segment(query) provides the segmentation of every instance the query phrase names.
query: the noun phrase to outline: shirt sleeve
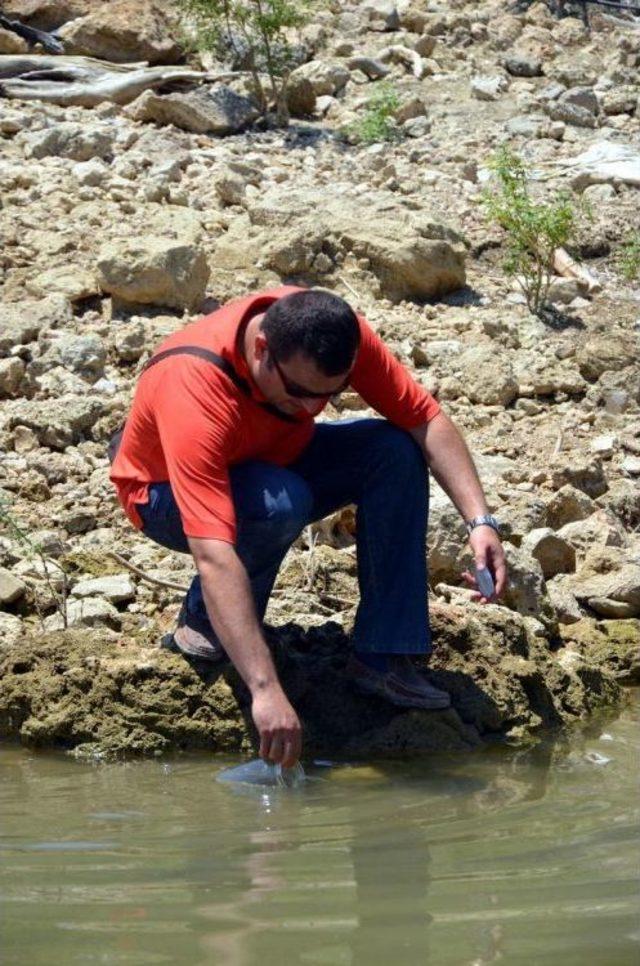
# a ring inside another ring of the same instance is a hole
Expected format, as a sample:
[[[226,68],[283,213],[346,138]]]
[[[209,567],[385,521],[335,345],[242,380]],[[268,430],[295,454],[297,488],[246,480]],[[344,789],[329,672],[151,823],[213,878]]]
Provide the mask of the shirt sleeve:
[[[236,446],[240,427],[239,408],[227,377],[203,360],[186,357],[180,360],[181,365],[158,366],[153,408],[170,484],[179,509],[185,534],[191,537],[219,539],[232,544],[236,540],[236,519],[229,478],[229,461]]]
[[[358,316],[361,334],[361,342],[351,380],[351,385],[369,405],[391,422],[403,429],[409,430],[428,422],[441,411],[438,403],[429,392],[412,378],[405,367],[398,361],[380,338],[376,335],[363,317]]]

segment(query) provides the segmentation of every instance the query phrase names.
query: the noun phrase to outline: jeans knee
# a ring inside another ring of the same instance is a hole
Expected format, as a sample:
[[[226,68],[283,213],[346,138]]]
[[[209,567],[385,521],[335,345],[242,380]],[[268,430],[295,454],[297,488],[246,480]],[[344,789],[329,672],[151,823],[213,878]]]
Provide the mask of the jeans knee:
[[[281,469],[277,485],[264,490],[265,504],[265,523],[274,528],[281,534],[284,542],[293,541],[310,520],[313,500],[310,486],[297,474]]]
[[[377,455],[387,463],[393,466],[398,474],[415,475],[423,478],[427,478],[427,465],[423,454],[420,448],[409,432],[387,422],[380,422],[380,427],[377,433],[375,451]]]

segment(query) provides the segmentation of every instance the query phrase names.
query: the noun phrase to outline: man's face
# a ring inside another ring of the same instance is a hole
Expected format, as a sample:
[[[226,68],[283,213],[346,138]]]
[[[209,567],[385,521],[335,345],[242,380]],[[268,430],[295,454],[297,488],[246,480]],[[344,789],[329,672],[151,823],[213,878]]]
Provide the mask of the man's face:
[[[283,412],[290,415],[296,415],[304,411],[314,416],[322,410],[331,397],[347,387],[350,374],[350,370],[335,376],[327,376],[321,372],[310,358],[298,352],[286,361],[276,360],[265,342],[261,356],[259,370],[256,376],[260,387],[267,400]]]

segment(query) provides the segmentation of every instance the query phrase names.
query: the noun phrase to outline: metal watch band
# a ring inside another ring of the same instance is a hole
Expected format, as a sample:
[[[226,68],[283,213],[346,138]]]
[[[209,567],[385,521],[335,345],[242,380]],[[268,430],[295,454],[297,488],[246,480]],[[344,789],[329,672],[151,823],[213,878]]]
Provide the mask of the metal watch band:
[[[479,526],[484,525],[490,526],[500,536],[500,524],[496,517],[490,514],[485,514],[474,518],[466,523],[467,534],[471,534],[472,530]]]

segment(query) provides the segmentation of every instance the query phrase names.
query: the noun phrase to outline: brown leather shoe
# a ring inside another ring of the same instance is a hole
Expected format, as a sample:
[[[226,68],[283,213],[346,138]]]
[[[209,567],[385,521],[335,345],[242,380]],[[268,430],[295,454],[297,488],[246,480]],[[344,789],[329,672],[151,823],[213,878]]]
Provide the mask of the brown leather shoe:
[[[176,630],[161,641],[161,647],[189,658],[216,663],[226,658],[226,653],[218,641],[211,627],[198,629],[187,623],[186,609],[183,603],[178,619]]]
[[[418,708],[429,710],[442,710],[450,706],[451,700],[448,693],[435,687],[415,669],[410,661],[403,656],[395,659],[389,671],[381,672],[371,669],[352,654],[345,670],[357,690],[362,693],[375,695],[383,698],[396,706]]]

